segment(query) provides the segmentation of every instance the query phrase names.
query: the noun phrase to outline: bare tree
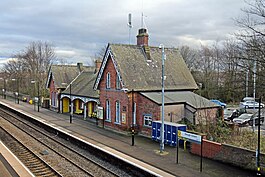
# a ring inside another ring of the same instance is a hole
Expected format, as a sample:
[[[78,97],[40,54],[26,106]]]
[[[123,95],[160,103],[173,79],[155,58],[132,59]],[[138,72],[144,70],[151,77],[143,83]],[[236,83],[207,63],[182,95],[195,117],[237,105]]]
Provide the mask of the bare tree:
[[[52,62],[55,58],[55,53],[53,48],[51,44],[45,42],[37,41],[39,42],[34,42],[30,43],[28,47],[23,51],[14,55],[13,57],[14,59],[4,64],[4,68],[3,70],[11,77],[16,78],[20,80],[20,86],[22,89],[29,88],[30,82],[32,80],[38,81],[41,89],[42,94],[44,94],[45,89],[44,88],[45,81],[47,74],[48,69]],[[28,90],[21,90],[25,92],[31,92]]]
[[[180,54],[181,54],[183,58],[186,63],[187,67],[192,71],[192,70],[196,70],[198,66],[196,64],[198,63],[197,59],[198,61],[198,54],[197,56],[198,52],[194,49],[190,48],[191,47],[184,45],[186,46],[180,46],[179,51],[180,49]]]
[[[249,70],[251,75],[255,74],[254,73],[253,66],[256,62],[257,69],[256,73],[257,77],[257,83],[256,87],[260,96],[265,94],[263,90],[264,90],[265,85],[263,82],[265,74],[264,75],[265,67],[265,31],[264,27],[265,23],[265,0],[254,0],[252,1],[246,1],[247,8],[243,9],[245,16],[236,20],[236,24],[240,27],[240,31],[235,34],[239,42],[238,48],[241,50],[240,58],[244,64],[242,64],[242,68],[245,68],[245,70]]]

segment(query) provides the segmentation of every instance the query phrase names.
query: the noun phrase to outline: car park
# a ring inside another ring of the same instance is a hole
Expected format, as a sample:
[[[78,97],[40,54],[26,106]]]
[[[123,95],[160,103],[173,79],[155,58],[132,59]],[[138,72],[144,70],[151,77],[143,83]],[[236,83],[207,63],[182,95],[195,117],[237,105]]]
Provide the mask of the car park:
[[[249,121],[251,118],[253,114],[245,113],[242,114],[238,117],[233,119],[233,121],[235,124],[242,125],[246,125]]]
[[[255,126],[259,125],[258,124],[258,117],[256,116],[252,116],[250,120],[248,122],[249,125],[252,126],[253,126],[253,122],[255,122]],[[264,122],[264,117],[261,117],[260,120],[260,124],[263,124]]]
[[[235,118],[239,116],[239,111],[240,110],[236,109],[226,108],[228,109],[224,109],[224,120],[227,121],[231,121]]]
[[[248,122],[249,125],[252,126],[253,126],[254,121],[256,126],[258,125],[258,123],[259,111],[256,111]],[[264,122],[265,111],[263,108],[260,112],[260,124],[263,124]]]
[[[255,108],[253,107],[258,108],[259,108],[259,103],[255,101],[252,100],[250,101],[241,102],[240,105],[241,108],[247,108],[245,109],[251,108]],[[264,106],[264,105],[262,102],[260,105],[260,108],[263,108]]]
[[[242,102],[250,101],[254,101],[256,100],[252,97],[244,97],[242,100]]]
[[[220,102],[222,101],[211,99],[213,100],[209,100],[212,102],[224,108],[226,108],[227,104],[226,106],[226,103]]]

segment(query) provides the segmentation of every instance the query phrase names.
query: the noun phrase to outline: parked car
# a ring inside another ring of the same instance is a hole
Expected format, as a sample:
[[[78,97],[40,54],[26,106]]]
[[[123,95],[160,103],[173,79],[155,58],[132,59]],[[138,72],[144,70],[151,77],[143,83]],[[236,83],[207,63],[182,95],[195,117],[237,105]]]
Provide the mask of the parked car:
[[[258,108],[259,107],[259,103],[255,101],[244,101],[246,102],[241,102],[240,105],[240,107],[247,108],[245,109],[251,108],[255,108],[253,107]],[[261,102],[260,107],[263,108],[264,106],[263,102],[262,104]]]
[[[226,108],[228,109],[224,109],[224,120],[227,121],[231,121],[235,118],[239,116],[239,110],[238,109],[234,109]]]
[[[258,116],[259,112],[257,111],[256,111],[248,122],[248,123],[251,127],[252,126],[254,121],[256,126],[257,124],[258,126],[258,118],[259,114]],[[260,124],[263,124],[264,122],[265,110],[261,110],[260,115]]]
[[[254,101],[256,100],[252,97],[244,97],[242,100],[242,102],[250,101]]]
[[[248,122],[251,118],[253,114],[243,113],[245,114],[242,114],[238,117],[233,119],[233,122],[240,125],[244,125],[248,123]]]
[[[256,116],[254,117],[253,115],[250,120],[249,119],[248,123],[251,127],[252,125],[253,127],[253,123],[255,120],[255,124],[257,127],[258,123],[258,117]],[[263,124],[264,122],[264,116],[260,118],[260,124]]]
[[[226,103],[224,103],[218,100],[213,100],[215,99],[211,100],[210,101],[218,105],[224,107],[222,108],[226,108],[227,104],[226,106]]]

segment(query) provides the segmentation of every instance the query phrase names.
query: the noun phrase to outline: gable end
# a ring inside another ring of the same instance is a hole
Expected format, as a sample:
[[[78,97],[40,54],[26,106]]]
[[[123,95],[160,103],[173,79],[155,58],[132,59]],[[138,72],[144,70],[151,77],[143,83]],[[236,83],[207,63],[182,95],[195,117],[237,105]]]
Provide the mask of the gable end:
[[[102,77],[104,71],[109,57],[111,58],[113,64],[117,74],[122,87],[124,87],[124,83],[121,76],[117,63],[111,50],[110,45],[107,49],[106,53],[102,62],[102,64],[99,72],[98,73],[98,77],[97,75],[96,81],[94,85],[94,90],[97,90],[98,87]]]

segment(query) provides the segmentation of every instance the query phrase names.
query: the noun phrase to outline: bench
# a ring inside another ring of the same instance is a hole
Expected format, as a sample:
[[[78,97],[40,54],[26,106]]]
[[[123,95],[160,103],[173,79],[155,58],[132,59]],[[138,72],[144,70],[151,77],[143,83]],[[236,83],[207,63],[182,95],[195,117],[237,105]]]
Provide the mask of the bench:
[[[78,114],[83,114],[83,110],[76,110],[75,113]]]

